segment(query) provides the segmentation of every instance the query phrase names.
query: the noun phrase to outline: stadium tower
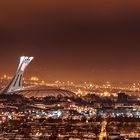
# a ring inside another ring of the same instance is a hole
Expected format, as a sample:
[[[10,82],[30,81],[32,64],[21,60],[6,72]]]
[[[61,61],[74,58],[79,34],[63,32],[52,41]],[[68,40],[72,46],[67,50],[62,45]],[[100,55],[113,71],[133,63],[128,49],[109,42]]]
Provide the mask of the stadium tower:
[[[1,93],[5,94],[9,94],[13,92],[18,90],[22,90],[22,80],[24,72],[26,68],[29,64],[34,58],[35,57],[21,56],[20,59],[20,61],[16,72],[10,83],[9,82],[8,87],[7,85],[5,89],[4,87],[4,89]]]

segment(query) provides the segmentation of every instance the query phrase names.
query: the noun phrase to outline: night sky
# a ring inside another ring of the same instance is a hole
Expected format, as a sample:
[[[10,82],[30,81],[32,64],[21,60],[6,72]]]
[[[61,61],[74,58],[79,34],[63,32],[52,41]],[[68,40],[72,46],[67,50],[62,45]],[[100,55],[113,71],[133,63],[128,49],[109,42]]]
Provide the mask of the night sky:
[[[5,0],[0,2],[0,75],[6,74],[12,75],[14,72],[18,62],[18,58],[22,55],[31,55],[35,57],[34,60],[28,68],[26,72],[27,76],[36,75],[46,80],[52,80],[95,81],[140,81],[140,0],[60,0]]]

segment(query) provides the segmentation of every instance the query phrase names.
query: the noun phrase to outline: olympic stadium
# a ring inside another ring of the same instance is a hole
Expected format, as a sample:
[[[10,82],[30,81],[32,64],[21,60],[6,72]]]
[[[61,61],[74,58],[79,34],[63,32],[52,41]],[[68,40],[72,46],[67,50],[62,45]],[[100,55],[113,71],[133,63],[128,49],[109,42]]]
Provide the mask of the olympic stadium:
[[[53,97],[57,98],[58,97],[62,97],[75,98],[76,96],[76,94],[70,91],[57,88],[51,87],[27,87],[23,88],[22,84],[22,80],[24,72],[26,68],[29,64],[34,58],[35,57],[21,56],[20,59],[20,61],[16,72],[14,76],[10,82],[1,92],[1,94],[19,94],[24,96],[28,98],[34,97],[36,98]]]
[[[44,88],[38,87],[38,89],[34,89],[34,88],[26,90],[15,91],[14,93],[22,95],[28,98],[34,97],[37,98],[52,97],[59,98],[57,97],[68,98],[76,98],[76,94],[70,91],[56,88],[52,88],[48,87]]]

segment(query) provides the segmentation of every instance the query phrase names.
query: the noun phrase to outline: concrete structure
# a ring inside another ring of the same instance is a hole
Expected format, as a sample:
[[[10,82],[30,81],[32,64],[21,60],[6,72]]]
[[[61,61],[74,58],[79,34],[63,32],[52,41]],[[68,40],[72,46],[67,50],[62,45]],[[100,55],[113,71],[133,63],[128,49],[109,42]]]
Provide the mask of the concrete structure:
[[[35,57],[21,56],[20,59],[20,61],[16,72],[10,83],[9,82],[8,86],[0,93],[9,94],[18,90],[21,90],[22,88],[22,79],[24,72],[26,68],[33,59]]]
[[[26,89],[18,91],[14,92],[14,93],[23,95],[24,96],[28,98],[34,97],[35,98],[40,98],[49,97],[60,98],[58,97],[65,98],[63,97],[72,98],[77,98],[77,95],[76,94],[72,92],[67,90],[59,89],[56,87],[49,87],[45,86],[47,87],[39,87],[27,88],[29,89],[25,90]]]
[[[14,76],[6,88],[3,89],[0,93],[3,94],[21,94],[26,97],[29,98],[33,97],[37,98],[52,97],[59,98],[57,97],[61,97],[76,98],[77,97],[75,93],[72,92],[67,90],[59,89],[56,87],[51,87],[43,86],[45,87],[38,86],[40,87],[36,86],[24,88],[22,86],[22,79],[24,72],[26,68],[33,59],[33,57],[23,56],[21,56],[20,59],[20,61],[16,72]]]

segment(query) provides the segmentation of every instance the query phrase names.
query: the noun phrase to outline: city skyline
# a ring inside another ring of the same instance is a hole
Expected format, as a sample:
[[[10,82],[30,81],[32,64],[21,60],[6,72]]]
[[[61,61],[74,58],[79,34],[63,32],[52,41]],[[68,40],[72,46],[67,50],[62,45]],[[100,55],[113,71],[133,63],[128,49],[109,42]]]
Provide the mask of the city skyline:
[[[65,2],[64,0],[58,1],[45,1],[41,0],[40,2],[34,1],[29,1],[19,2],[15,0],[9,3],[3,2],[0,7],[1,16],[0,17],[0,31],[1,29],[0,38],[0,43],[1,49],[0,53],[1,57],[0,62],[0,75],[7,74],[12,75],[18,62],[15,61],[22,55],[30,55],[35,56],[36,61],[27,70],[30,75],[36,75],[47,80],[61,80],[84,81],[139,81],[140,76],[139,75],[140,68],[139,59],[140,44],[139,37],[140,37],[139,33],[140,29],[139,24],[140,2],[136,1],[137,0],[125,2],[115,0],[113,2],[109,0],[105,2],[101,1],[75,1],[74,0]]]
[[[121,0],[7,0],[0,3],[0,96],[0,139],[29,140],[33,139],[40,140],[95,140],[140,140],[140,25],[140,0],[129,0],[125,1]]]

